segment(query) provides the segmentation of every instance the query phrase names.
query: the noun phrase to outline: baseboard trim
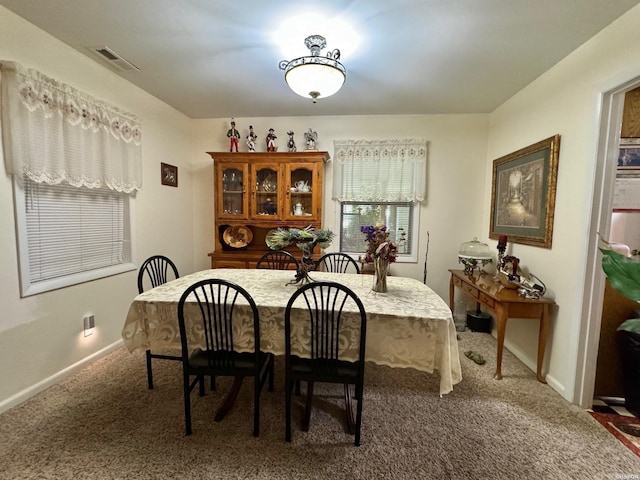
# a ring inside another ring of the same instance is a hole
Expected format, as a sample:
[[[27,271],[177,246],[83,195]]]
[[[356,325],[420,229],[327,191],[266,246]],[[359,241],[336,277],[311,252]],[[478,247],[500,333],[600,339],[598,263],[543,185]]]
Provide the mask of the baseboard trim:
[[[510,342],[505,339],[504,346],[506,348],[523,363],[535,373],[537,370],[537,358],[535,359],[529,358],[525,353]],[[574,403],[572,399],[567,398],[567,392],[565,386],[549,373],[544,374],[544,364],[543,366],[543,374],[548,385],[556,391],[566,400],[571,403]],[[495,329],[493,333],[495,337]]]
[[[58,383],[70,375],[80,370],[88,365],[105,356],[123,345],[123,340],[121,339],[90,355],[62,370],[41,381],[5,400],[0,403],[0,414],[22,403],[46,389]]]

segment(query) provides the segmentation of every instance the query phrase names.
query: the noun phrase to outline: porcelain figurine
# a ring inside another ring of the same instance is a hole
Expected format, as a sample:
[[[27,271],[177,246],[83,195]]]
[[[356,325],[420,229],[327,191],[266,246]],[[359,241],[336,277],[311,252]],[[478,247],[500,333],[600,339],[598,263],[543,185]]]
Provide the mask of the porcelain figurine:
[[[227,136],[230,140],[230,152],[234,152],[233,151],[235,147],[235,152],[238,152],[238,145],[240,137],[240,132],[236,128],[236,124],[234,119],[232,117],[231,124],[231,128],[227,132]]]
[[[287,143],[287,147],[289,152],[296,152],[297,150],[296,145],[294,139],[294,132],[291,130],[286,133],[289,137],[289,139]]]
[[[274,132],[274,128],[270,128],[266,137],[267,151],[268,152],[274,152],[278,149],[277,148],[275,144],[275,139],[276,141],[277,137]]]
[[[306,149],[309,150],[316,150],[316,144],[318,136],[316,131],[315,133],[310,127],[308,132],[304,133],[305,141],[306,139]]]
[[[254,131],[252,125],[250,125],[249,128],[249,132],[247,136],[246,137],[246,141],[249,153],[250,152],[256,152],[256,144],[257,136]]]

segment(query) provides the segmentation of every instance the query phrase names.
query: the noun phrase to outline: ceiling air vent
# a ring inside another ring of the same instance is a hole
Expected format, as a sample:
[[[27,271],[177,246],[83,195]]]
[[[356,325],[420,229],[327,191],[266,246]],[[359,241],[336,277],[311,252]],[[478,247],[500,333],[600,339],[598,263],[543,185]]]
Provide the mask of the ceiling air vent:
[[[139,71],[141,70],[130,62],[120,56],[107,46],[101,46],[99,47],[87,47],[90,51],[104,61],[115,70],[120,72]]]

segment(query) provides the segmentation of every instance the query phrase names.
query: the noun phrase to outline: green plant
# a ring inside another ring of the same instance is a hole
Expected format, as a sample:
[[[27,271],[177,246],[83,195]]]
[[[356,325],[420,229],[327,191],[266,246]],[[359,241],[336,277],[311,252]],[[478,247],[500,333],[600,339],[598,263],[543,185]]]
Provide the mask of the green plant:
[[[325,229],[317,229],[311,226],[308,226],[303,229],[280,227],[275,230],[268,233],[266,240],[267,246],[273,250],[279,250],[294,243],[304,251],[306,249],[312,251],[317,244],[324,249],[329,247],[335,235],[331,230]]]
[[[600,244],[599,248],[603,255],[602,262],[602,267],[612,287],[626,297],[636,302],[640,302],[640,262],[614,251],[610,244],[600,237]],[[618,330],[628,331],[640,334],[640,318],[635,318],[626,321],[618,327]]]

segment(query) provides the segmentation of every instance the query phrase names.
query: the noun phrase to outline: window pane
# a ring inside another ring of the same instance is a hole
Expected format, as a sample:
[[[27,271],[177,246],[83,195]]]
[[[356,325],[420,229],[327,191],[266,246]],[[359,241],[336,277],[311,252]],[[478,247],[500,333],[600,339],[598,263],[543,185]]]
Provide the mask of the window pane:
[[[413,203],[364,203],[342,202],[341,209],[340,251],[351,253],[365,253],[367,246],[365,237],[360,230],[360,226],[375,225],[381,221],[387,226],[389,233],[389,240],[397,244],[399,254],[411,254],[411,239],[413,231],[412,220]]]

